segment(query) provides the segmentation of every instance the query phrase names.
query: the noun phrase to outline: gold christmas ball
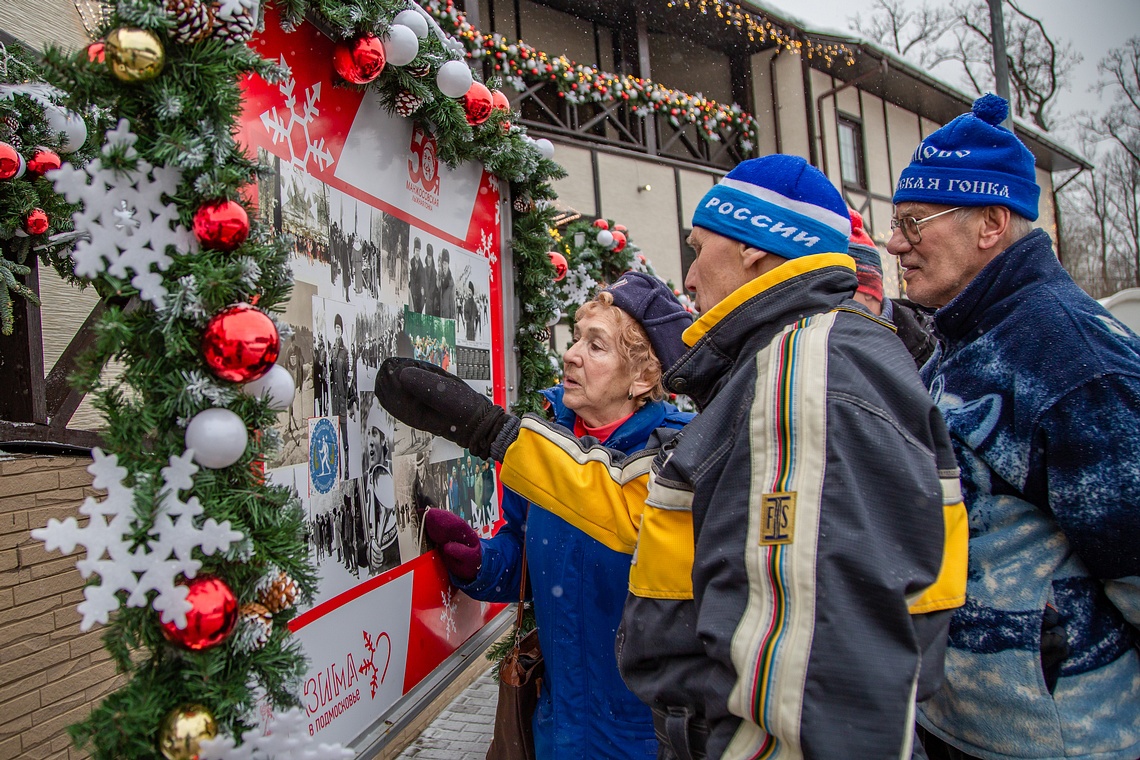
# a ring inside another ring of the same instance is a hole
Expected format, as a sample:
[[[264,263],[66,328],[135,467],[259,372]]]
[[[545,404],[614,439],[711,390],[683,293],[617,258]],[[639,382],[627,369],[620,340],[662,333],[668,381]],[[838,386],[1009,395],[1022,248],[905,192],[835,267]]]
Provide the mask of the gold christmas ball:
[[[159,738],[159,748],[162,755],[167,760],[198,760],[201,740],[216,738],[218,727],[215,719],[205,706],[194,704],[188,704],[171,711],[162,721]]]
[[[165,62],[165,53],[161,42],[156,35],[149,31],[141,29],[124,27],[115,30],[108,34],[105,40],[105,53],[106,61],[115,77],[125,82],[136,82],[154,79],[161,71]]]

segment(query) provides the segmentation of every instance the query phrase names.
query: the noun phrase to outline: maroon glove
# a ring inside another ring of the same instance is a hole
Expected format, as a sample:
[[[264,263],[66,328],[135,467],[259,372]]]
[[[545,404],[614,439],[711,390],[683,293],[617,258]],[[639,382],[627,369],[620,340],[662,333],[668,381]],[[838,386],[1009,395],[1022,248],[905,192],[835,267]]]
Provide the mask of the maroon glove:
[[[444,565],[451,574],[463,581],[469,581],[475,578],[480,568],[482,560],[482,552],[481,543],[475,531],[460,517],[445,509],[430,508],[425,511],[423,518],[425,531],[431,540],[437,547]]]

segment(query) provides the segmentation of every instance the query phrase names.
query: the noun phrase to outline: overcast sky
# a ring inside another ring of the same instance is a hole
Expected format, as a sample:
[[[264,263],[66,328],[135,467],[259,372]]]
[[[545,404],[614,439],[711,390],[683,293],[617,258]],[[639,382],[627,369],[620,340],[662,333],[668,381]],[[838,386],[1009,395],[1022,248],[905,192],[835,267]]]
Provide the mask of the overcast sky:
[[[1097,95],[1088,91],[1097,81],[1097,64],[1109,49],[1120,46],[1132,36],[1140,36],[1140,0],[1023,0],[1021,7],[1028,13],[1039,16],[1050,33],[1070,42],[1085,58],[1074,72],[1072,88],[1058,98],[1058,116],[1082,109],[1099,110]],[[872,6],[872,0],[763,0],[767,4],[814,25],[852,33],[849,17]],[[957,70],[938,70],[936,74],[963,90],[968,91]],[[934,0],[934,4],[950,4]]]

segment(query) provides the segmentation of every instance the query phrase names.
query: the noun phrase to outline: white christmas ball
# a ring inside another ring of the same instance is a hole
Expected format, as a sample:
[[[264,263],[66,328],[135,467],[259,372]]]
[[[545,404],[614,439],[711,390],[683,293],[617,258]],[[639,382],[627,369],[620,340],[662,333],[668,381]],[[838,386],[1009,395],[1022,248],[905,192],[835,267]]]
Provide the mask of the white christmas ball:
[[[443,64],[438,71],[436,81],[441,92],[446,96],[456,98],[464,96],[470,88],[473,81],[472,73],[465,62],[461,60],[452,60]]]
[[[397,14],[392,23],[411,29],[419,39],[426,37],[429,31],[428,23],[422,14],[412,9],[407,9]]]
[[[63,143],[60,148],[61,152],[66,153],[72,153],[82,148],[86,141],[88,134],[86,125],[84,119],[76,113],[68,111],[66,114],[66,123],[63,131],[65,135]]]
[[[240,386],[243,393],[255,397],[268,396],[267,402],[270,409],[280,411],[291,407],[295,392],[295,383],[291,373],[284,367],[280,365],[274,365],[267,373],[259,378]]]
[[[542,138],[535,141],[535,146],[543,157],[547,159],[552,159],[554,155],[555,151],[554,145],[549,139]]]
[[[555,308],[553,313],[550,318],[547,322],[547,327],[553,327],[557,325],[561,320],[563,315],[560,309]]]
[[[397,66],[403,66],[412,62],[418,54],[419,48],[419,39],[414,31],[406,26],[392,24],[382,41],[387,63]]]
[[[597,233],[596,240],[598,244],[606,248],[610,248],[614,243],[614,238],[612,234],[609,230],[602,230]]]
[[[87,138],[87,129],[84,121],[79,115],[52,105],[45,105],[44,110],[45,120],[49,129],[54,133],[64,133],[64,141],[60,148],[62,153],[72,153],[82,147]]]
[[[227,467],[238,461],[244,453],[248,442],[248,435],[245,423],[237,414],[225,408],[210,408],[199,413],[190,421],[185,434],[186,447],[194,451],[194,460],[203,467],[211,469],[219,469]]]

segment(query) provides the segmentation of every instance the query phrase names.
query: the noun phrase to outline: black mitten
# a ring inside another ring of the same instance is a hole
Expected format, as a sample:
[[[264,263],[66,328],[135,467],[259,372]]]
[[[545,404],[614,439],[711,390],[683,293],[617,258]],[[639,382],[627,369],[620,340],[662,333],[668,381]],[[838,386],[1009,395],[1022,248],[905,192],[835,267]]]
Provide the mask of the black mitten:
[[[390,358],[383,363],[377,375],[375,390],[378,401],[391,414],[405,424],[448,439],[469,450],[477,457],[489,459],[491,443],[511,415],[468,386],[464,381],[429,362],[400,358]]]

